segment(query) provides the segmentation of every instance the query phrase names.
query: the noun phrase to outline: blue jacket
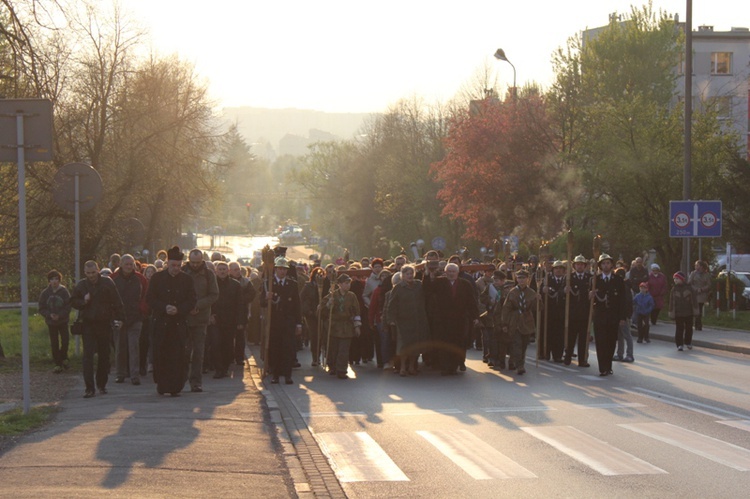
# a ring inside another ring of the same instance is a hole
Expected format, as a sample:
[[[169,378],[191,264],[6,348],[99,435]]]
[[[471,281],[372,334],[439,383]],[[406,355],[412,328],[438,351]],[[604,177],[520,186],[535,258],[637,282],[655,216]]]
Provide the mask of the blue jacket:
[[[638,292],[633,299],[634,306],[634,310],[635,314],[640,315],[647,315],[651,313],[655,306],[654,298],[648,293],[645,294]]]

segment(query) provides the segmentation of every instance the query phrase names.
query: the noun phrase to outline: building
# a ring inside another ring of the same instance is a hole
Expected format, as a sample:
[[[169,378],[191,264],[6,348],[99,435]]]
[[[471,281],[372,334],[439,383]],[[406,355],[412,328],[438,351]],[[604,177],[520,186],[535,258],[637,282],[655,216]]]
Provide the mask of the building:
[[[692,82],[693,110],[697,112],[710,110],[715,111],[726,126],[735,130],[740,138],[742,151],[750,158],[750,30],[746,27],[733,27],[728,31],[715,31],[713,26],[702,25],[692,31],[693,57],[693,77]],[[679,96],[684,99],[684,61],[676,61],[677,83]],[[583,43],[595,38],[606,26],[585,30],[582,34]],[[685,24],[680,22],[676,14],[673,18],[681,30],[685,30]]]

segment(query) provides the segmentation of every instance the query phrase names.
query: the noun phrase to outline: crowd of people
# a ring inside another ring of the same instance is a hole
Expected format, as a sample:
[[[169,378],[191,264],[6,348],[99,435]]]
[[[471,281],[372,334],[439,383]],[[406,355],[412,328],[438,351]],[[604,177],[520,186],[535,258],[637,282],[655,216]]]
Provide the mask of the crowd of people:
[[[446,258],[434,249],[412,264],[404,253],[392,259],[370,258],[327,265],[298,263],[286,259],[285,248],[276,247],[267,272],[228,261],[218,252],[210,256],[197,248],[184,255],[177,246],[158,253],[154,264],[141,263],[131,255],[113,255],[102,269],[95,260],[84,263],[84,276],[69,294],[58,271],[52,269],[47,276],[49,285],[39,297],[39,311],[48,325],[54,372],[67,370],[71,313],[75,313],[74,327],[82,336],[85,398],[107,393],[111,354],[114,350],[115,382],[137,385],[151,372],[159,394],[179,395],[187,383],[191,392],[203,392],[203,375],[213,371],[216,380],[229,376],[232,366],[244,367],[247,340],[262,347],[265,370],[273,383],[293,384],[292,369],[299,367],[298,352],[309,347],[313,367],[322,366],[330,375],[347,380],[349,368],[368,364],[406,376],[416,376],[422,369],[432,369],[447,377],[466,370],[466,350],[480,349],[489,369],[525,374],[527,345],[536,342],[537,359],[589,368],[589,342],[595,338],[599,376],[613,375],[613,361],[634,362],[632,323],[637,331],[637,343],[649,343],[649,328],[656,323],[668,297],[669,316],[675,320],[675,343],[678,350],[691,349],[693,329],[701,330],[701,309],[708,300],[711,280],[706,262],[698,261],[689,276],[675,272],[671,291],[658,263],[647,268],[639,256],[628,266],[604,253],[594,262],[581,255],[568,262],[531,256],[524,264],[514,261],[472,262],[455,255]]]

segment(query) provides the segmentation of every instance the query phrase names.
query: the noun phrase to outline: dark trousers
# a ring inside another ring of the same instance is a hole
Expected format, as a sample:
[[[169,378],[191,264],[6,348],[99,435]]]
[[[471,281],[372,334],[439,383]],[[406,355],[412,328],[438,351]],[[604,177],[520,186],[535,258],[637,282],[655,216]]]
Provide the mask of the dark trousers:
[[[139,370],[141,375],[145,375],[147,371],[147,364],[152,363],[151,346],[152,340],[153,322],[151,317],[147,317],[143,319],[141,332],[139,340]]]
[[[269,363],[270,371],[273,377],[285,376],[286,377],[291,377],[292,367],[294,363],[296,352],[296,348],[295,325],[293,321],[280,321],[280,323],[272,324],[270,332],[269,345]]]
[[[693,327],[693,316],[692,315],[685,317],[675,317],[675,343],[677,347],[685,345],[692,345]]]
[[[233,356],[236,364],[240,365],[244,364],[245,360],[245,348],[246,344],[245,337],[245,331],[244,327],[241,329],[237,329],[235,326],[233,336]]]
[[[68,360],[69,336],[68,324],[67,324],[55,325],[48,325],[48,326],[52,357],[54,364],[61,367],[63,366],[63,362]]]
[[[464,318],[443,318],[439,326],[438,344],[441,370],[445,372],[454,372],[458,369],[459,365],[465,361],[466,352],[467,322]]]
[[[566,347],[565,358],[568,360],[572,359],[573,351],[577,344],[578,363],[583,363],[588,361],[588,353],[586,347],[586,338],[588,334],[588,316],[582,312],[579,314],[571,314],[569,321],[569,328],[568,343]]]
[[[659,314],[660,314],[661,308],[654,308],[651,313],[650,315],[651,323],[652,325],[656,325]]]
[[[648,314],[638,314],[637,319],[638,341],[640,342],[649,340],[650,324],[650,318]]]
[[[84,322],[82,338],[83,348],[83,356],[82,360],[84,383],[85,381],[86,391],[94,391],[95,387],[101,389],[106,387],[110,366],[110,353],[112,341],[112,330],[109,322]],[[94,355],[97,354],[97,360],[96,377],[94,374]]]
[[[609,311],[605,310],[599,312],[595,311],[594,318],[594,329],[596,344],[596,351],[600,374],[611,371],[614,353],[616,348],[619,329],[619,318]]]
[[[549,317],[549,321],[547,325],[547,344],[553,359],[558,361],[563,358],[564,340],[564,309],[561,313],[550,313]]]
[[[229,325],[218,324],[214,327],[215,333],[212,338],[211,353],[213,356],[213,364],[217,373],[227,373],[233,357],[234,337],[237,332],[236,327]]]

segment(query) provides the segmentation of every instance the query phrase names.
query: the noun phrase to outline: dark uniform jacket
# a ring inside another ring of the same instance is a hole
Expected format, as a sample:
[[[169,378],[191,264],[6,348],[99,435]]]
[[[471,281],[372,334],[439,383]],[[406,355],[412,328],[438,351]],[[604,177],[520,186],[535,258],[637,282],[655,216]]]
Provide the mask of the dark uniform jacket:
[[[584,317],[588,317],[590,307],[589,292],[592,275],[588,272],[584,271],[580,277],[574,270],[571,274],[570,287],[571,287],[570,300],[570,311],[571,315],[579,318]]]
[[[628,319],[626,301],[629,300],[629,291],[625,290],[625,285],[623,279],[612,272],[607,280],[600,274],[595,277],[596,281],[596,294],[594,298],[594,311],[595,315],[604,314],[612,314],[608,316],[622,320]]]
[[[81,311],[80,317],[85,322],[110,322],[114,320],[124,321],[125,317],[123,304],[118,292],[114,283],[110,278],[99,275],[94,283],[85,278],[79,281],[74,288],[71,300],[72,307]],[[87,293],[90,294],[91,299],[87,305],[85,302],[84,297]]]
[[[302,324],[301,310],[299,290],[297,282],[293,279],[286,277],[283,282],[277,280],[274,276],[272,287],[273,295],[271,307],[271,326],[274,327],[284,324]],[[268,303],[265,291],[261,293],[261,307],[268,307]]]

